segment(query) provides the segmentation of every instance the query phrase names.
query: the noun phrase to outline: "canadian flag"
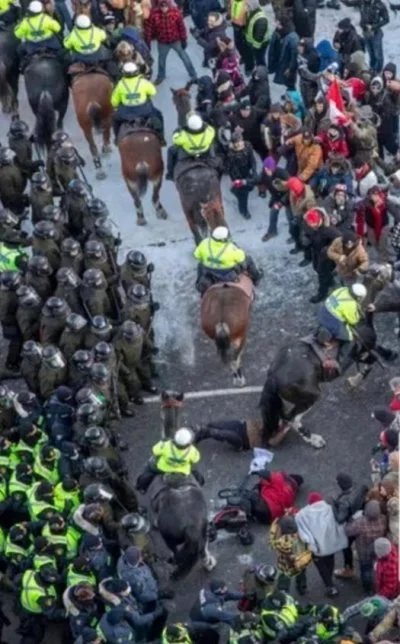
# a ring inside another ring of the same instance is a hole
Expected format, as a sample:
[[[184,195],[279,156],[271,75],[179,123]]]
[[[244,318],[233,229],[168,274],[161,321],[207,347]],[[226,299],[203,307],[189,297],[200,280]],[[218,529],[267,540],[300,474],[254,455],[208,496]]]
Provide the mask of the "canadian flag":
[[[326,96],[328,102],[329,110],[329,117],[332,123],[339,125],[344,125],[348,121],[348,117],[344,115],[345,109],[343,99],[337,79],[335,78],[331,83],[328,89]]]

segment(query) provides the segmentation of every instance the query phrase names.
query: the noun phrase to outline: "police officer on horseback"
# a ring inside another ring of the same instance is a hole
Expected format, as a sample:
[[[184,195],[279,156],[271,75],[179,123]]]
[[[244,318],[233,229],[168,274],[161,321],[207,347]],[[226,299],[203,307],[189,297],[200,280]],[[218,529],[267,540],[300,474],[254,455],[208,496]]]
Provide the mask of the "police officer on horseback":
[[[16,23],[19,18],[20,12],[20,8],[19,3],[15,0],[0,0],[0,25],[7,27]]]
[[[360,321],[363,315],[361,306],[367,295],[367,288],[362,284],[356,283],[349,287],[340,287],[334,290],[320,307],[317,314],[319,324],[323,329],[328,331],[331,337],[339,342],[340,347],[339,352],[341,363],[340,367],[342,372],[350,366],[352,360],[351,355],[353,348],[353,340],[354,336],[353,329]]]
[[[153,458],[148,463],[142,474],[138,477],[137,484],[137,489],[144,494],[157,474],[180,474],[188,477],[192,474],[200,484],[204,484],[203,476],[193,468],[200,460],[200,453],[193,444],[194,440],[194,433],[188,428],[182,427],[176,431],[173,439],[159,442],[153,446],[152,451]]]
[[[17,39],[23,41],[22,50],[22,55],[26,57],[45,49],[55,52],[61,51],[61,43],[58,35],[61,31],[61,27],[60,23],[45,12],[43,4],[38,0],[32,0],[28,7],[27,16],[15,27],[14,32]]]
[[[204,122],[200,115],[196,113],[190,113],[187,117],[186,126],[173,134],[173,145],[168,149],[167,162],[167,180],[172,180],[175,166],[177,162],[187,159],[200,160],[212,167],[218,168],[219,164],[214,150],[215,128]]]
[[[64,48],[70,52],[70,63],[82,63],[90,65],[103,62],[109,57],[104,47],[107,37],[106,31],[98,27],[94,26],[90,17],[81,13],[75,19],[74,29],[64,39]]]
[[[256,286],[263,275],[262,269],[257,268],[252,258],[248,255],[231,240],[228,228],[224,226],[219,226],[212,231],[211,236],[203,240],[197,247],[194,252],[194,257],[199,261],[196,287],[202,295],[212,283],[235,281],[242,272],[246,272]]]
[[[152,124],[154,128],[159,134],[162,139],[164,138],[163,131],[163,117],[160,111],[154,107],[151,100],[156,94],[157,90],[153,83],[143,77],[140,73],[138,66],[133,62],[127,62],[123,65],[122,72],[122,77],[115,87],[111,97],[111,103],[115,110],[113,118],[113,124],[114,134],[117,139],[119,127],[123,121],[132,121],[136,119],[145,119],[152,118]]]

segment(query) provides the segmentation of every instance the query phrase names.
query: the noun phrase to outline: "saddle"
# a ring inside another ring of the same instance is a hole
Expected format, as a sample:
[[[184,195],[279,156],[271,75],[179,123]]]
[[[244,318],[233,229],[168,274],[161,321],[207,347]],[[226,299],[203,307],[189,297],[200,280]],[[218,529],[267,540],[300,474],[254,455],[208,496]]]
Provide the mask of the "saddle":
[[[223,281],[217,282],[208,287],[205,294],[214,289],[221,288],[227,288],[232,287],[237,288],[244,292],[247,297],[252,301],[254,300],[254,288],[253,283],[249,276],[245,273],[241,273],[236,280]]]
[[[174,169],[174,182],[178,181],[181,177],[191,170],[198,168],[202,168],[207,169],[217,174],[217,170],[213,168],[205,161],[201,159],[192,158],[188,158],[177,161],[176,165]]]
[[[340,368],[338,360],[339,350],[339,344],[337,341],[321,342],[316,334],[311,334],[300,339],[301,341],[311,347],[317,357],[320,360],[323,372],[323,379],[328,382],[338,376]]]
[[[130,134],[140,132],[147,132],[157,136],[162,143],[159,133],[152,127],[151,122],[151,117],[138,117],[131,120],[124,120],[119,129],[117,139],[117,144],[124,138]]]
[[[78,78],[84,75],[93,74],[91,73],[101,74],[109,78],[110,77],[106,70],[98,64],[88,64],[81,62],[75,62],[68,67],[67,74],[72,77],[72,81],[74,81]]]

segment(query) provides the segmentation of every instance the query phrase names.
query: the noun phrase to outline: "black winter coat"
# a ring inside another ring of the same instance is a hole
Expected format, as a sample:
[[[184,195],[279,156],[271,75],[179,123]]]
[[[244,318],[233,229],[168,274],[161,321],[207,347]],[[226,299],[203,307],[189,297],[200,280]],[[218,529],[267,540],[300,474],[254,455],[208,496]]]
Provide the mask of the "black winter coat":
[[[316,0],[294,0],[293,7],[293,19],[296,32],[300,38],[313,38],[314,36],[316,24]]]
[[[251,145],[249,142],[245,142],[245,146],[242,150],[238,151],[231,149],[228,151],[226,159],[227,163],[227,172],[232,181],[239,179],[247,179],[247,185],[254,185],[256,173],[256,162],[253,150]]]
[[[363,31],[366,31],[366,36],[369,33],[366,29],[368,24],[372,26],[372,32],[376,32],[384,26],[389,23],[389,16],[387,6],[380,0],[363,0],[360,5],[360,26]]]

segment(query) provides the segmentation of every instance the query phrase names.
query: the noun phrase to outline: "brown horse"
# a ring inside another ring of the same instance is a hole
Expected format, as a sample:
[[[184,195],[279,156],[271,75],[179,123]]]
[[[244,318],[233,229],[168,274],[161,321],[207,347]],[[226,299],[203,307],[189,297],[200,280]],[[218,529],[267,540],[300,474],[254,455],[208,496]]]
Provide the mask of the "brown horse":
[[[113,88],[112,82],[108,75],[99,71],[94,71],[85,73],[78,73],[72,81],[72,95],[78,122],[88,143],[96,170],[96,179],[102,179],[106,178],[106,174],[102,166],[100,155],[93,136],[93,128],[102,132],[103,140],[103,145],[102,150],[103,154],[107,154],[111,153],[111,143],[110,145],[112,117],[113,111],[110,100]]]
[[[166,219],[168,215],[160,200],[160,196],[164,167],[161,151],[161,142],[156,133],[145,127],[136,129],[129,124],[122,124],[119,134],[118,146],[121,160],[122,173],[129,191],[134,201],[137,213],[137,225],[146,225],[141,197],[145,195],[150,180],[153,185],[152,201],[158,218]]]
[[[193,160],[178,162],[175,172],[175,182],[180,199],[182,208],[186,217],[196,245],[207,235],[209,231],[220,225],[226,225],[223,206],[219,176],[217,170],[209,166],[200,160]],[[183,88],[177,90],[171,89],[174,104],[177,110],[178,118],[178,127],[185,125],[187,113],[191,111],[191,103],[189,89],[192,81]]]
[[[246,340],[250,317],[250,313],[253,297],[253,286],[249,276],[242,274],[238,282],[226,283],[218,283],[210,287],[203,296],[201,303],[201,327],[209,338],[215,341],[218,353],[225,365],[229,363],[233,378],[233,385],[240,387],[245,385],[246,381],[241,368],[242,355]]]

